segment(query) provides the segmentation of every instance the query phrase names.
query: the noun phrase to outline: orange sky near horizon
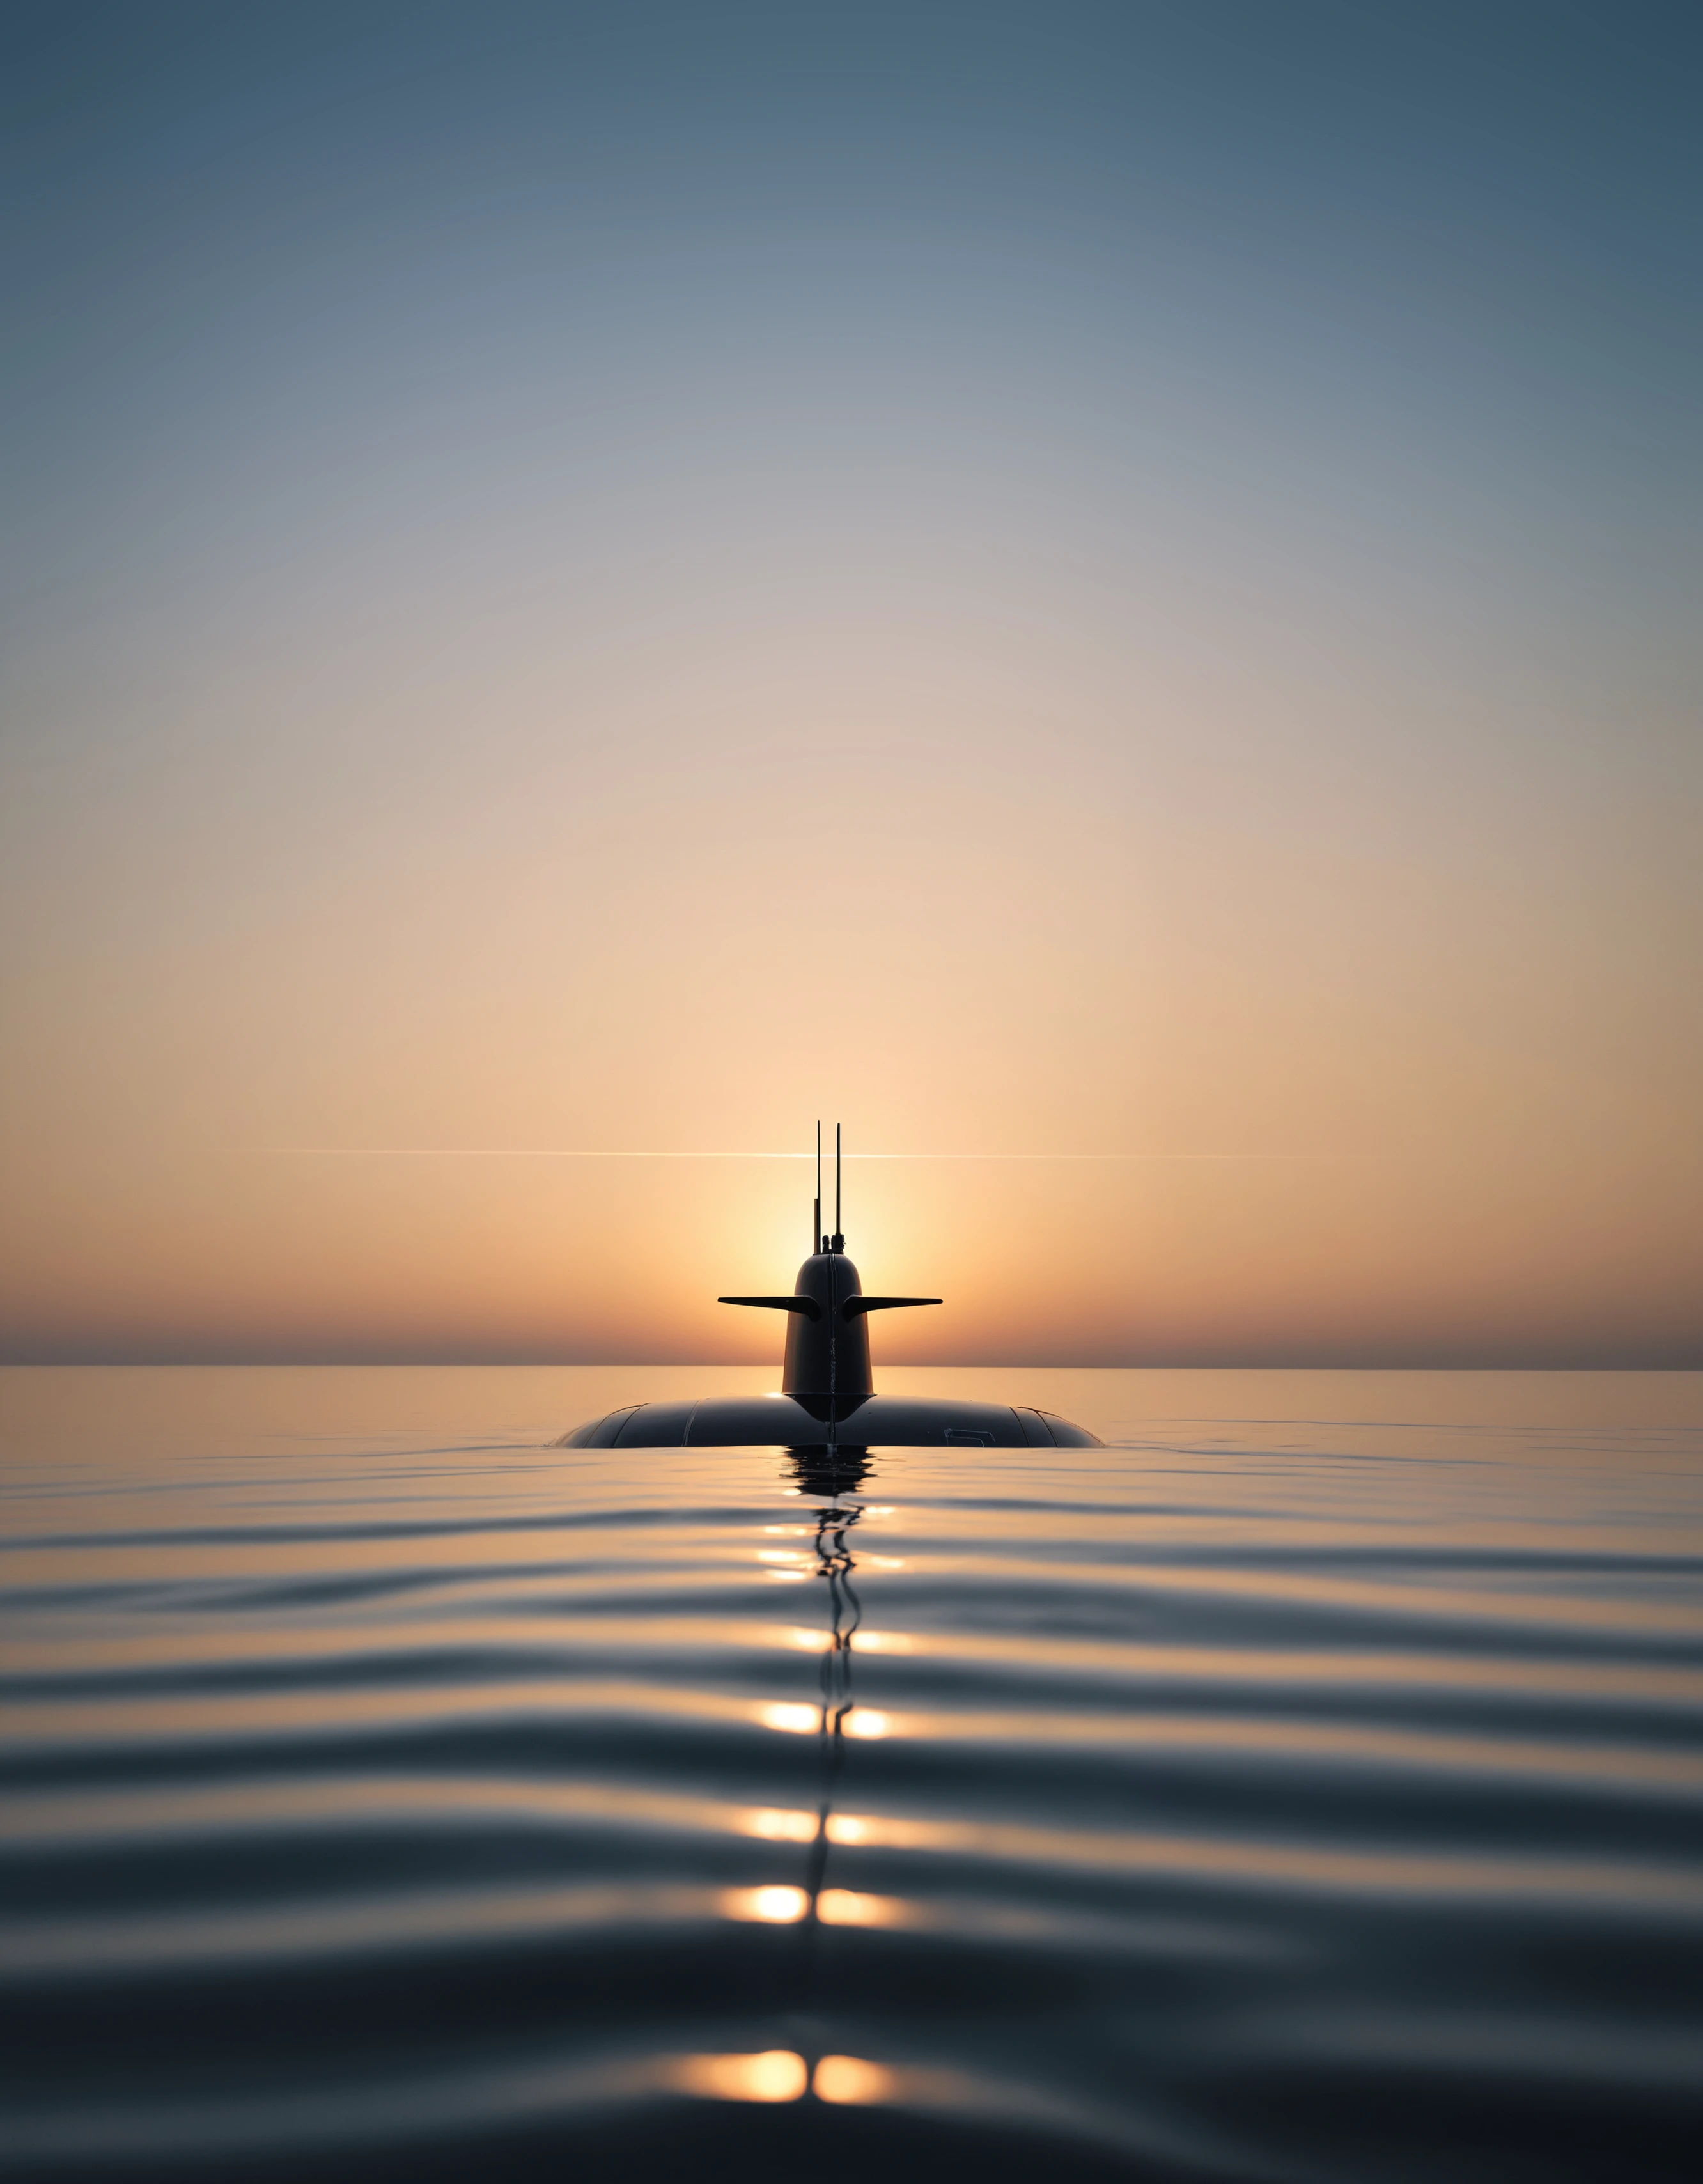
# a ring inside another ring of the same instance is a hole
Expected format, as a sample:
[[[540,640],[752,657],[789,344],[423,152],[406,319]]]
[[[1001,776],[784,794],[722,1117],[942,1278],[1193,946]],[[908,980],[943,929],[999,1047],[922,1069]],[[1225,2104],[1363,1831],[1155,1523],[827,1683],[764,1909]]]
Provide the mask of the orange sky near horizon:
[[[1703,738],[1698,738],[1694,335],[1661,242],[1695,134],[1601,27],[1505,69],[1485,45],[1313,11],[1233,11],[1209,38],[1183,9],[971,11],[742,25],[661,41],[525,8],[401,24],[408,65],[331,10],[201,22],[183,67],[138,25],[104,72],[44,31],[42,121],[14,135],[26,344],[6,408],[14,574],[0,620],[1,1360],[773,1360],[776,1330],[715,1295],[788,1284],[807,1236],[808,1171],[791,1161],[554,1156],[804,1151],[819,1115],[858,1153],[989,1156],[855,1162],[845,1226],[865,1284],[948,1299],[877,1331],[877,1357],[934,1362],[1680,1365],[1703,1363]],[[1577,66],[1566,96],[1606,100],[1598,132],[1559,126],[1531,71]]]

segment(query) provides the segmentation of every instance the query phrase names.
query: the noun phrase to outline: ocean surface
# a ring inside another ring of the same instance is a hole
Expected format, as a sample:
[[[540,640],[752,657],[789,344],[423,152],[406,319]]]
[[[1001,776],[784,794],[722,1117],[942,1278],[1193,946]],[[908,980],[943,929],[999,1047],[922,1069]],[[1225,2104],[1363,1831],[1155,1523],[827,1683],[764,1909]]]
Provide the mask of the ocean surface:
[[[1703,2165],[1703,1382],[1686,1375],[947,1372],[885,1373],[883,1390],[1019,1396],[1090,1426],[1104,1449],[878,1451],[836,1479],[785,1450],[564,1451],[549,1441],[618,1401],[752,1385],[749,1372],[606,1370],[13,1370],[0,1375],[5,1681],[0,1771],[0,2166],[31,2178],[1135,2178],[1162,2180],[1689,2180]]]

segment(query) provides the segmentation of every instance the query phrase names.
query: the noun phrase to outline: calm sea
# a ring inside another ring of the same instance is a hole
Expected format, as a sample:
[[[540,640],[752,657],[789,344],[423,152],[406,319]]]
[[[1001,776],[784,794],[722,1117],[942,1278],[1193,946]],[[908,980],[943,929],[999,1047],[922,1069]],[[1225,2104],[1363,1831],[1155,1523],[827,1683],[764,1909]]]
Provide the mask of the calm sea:
[[[1116,2177],[1235,2180],[1690,2179],[1703,2142],[1703,1381],[1698,1376],[891,1373],[891,1390],[1016,1395],[1093,1427],[1104,1450],[882,1451],[836,1485],[779,1449],[609,1453],[547,1443],[617,1401],[752,1384],[751,1373],[632,1370],[14,1371],[3,1375],[6,1581],[0,2035],[9,2174],[110,2178]]]

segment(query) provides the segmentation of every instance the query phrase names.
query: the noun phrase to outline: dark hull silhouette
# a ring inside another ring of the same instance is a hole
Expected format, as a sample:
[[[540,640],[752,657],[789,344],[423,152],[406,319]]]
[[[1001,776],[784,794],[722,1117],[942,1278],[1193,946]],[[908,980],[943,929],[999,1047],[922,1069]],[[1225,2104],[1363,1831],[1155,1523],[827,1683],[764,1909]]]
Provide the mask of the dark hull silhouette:
[[[703,1446],[773,1446],[799,1448],[830,1446],[826,1404],[815,1410],[795,1396],[780,1396],[649,1402],[627,1407],[571,1431],[557,1446],[598,1448]],[[873,1396],[836,1406],[832,1440],[845,1455],[867,1446],[1098,1446],[1097,1437],[1061,1418],[1032,1407],[1002,1403]]]

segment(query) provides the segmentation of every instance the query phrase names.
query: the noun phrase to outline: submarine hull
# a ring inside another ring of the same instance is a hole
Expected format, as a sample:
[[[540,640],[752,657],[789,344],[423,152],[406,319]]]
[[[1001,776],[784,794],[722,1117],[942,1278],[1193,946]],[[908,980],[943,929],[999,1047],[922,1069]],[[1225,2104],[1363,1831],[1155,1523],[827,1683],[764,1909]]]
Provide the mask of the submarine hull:
[[[828,1445],[828,1402],[793,1395],[643,1403],[629,1406],[575,1429],[554,1445],[560,1447],[632,1448],[733,1446],[810,1447]],[[844,1446],[1081,1447],[1101,1446],[1096,1436],[1062,1418],[1029,1407],[989,1402],[871,1395],[835,1404],[832,1439]]]

